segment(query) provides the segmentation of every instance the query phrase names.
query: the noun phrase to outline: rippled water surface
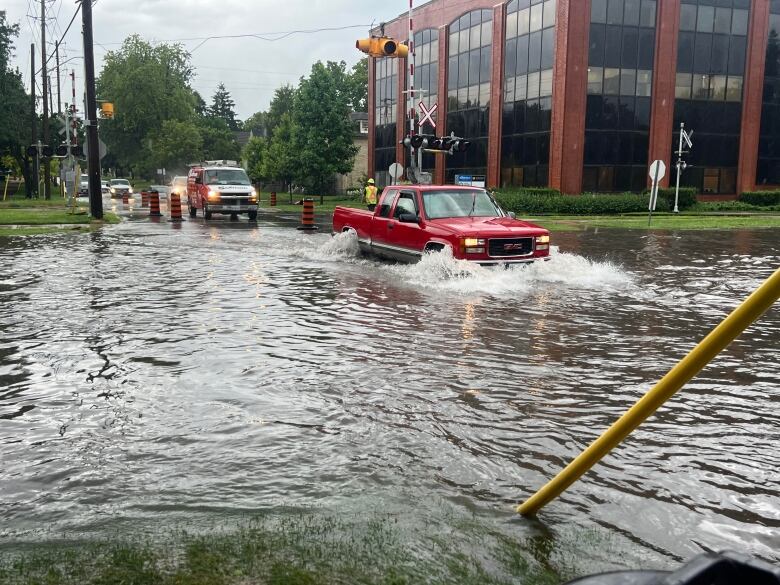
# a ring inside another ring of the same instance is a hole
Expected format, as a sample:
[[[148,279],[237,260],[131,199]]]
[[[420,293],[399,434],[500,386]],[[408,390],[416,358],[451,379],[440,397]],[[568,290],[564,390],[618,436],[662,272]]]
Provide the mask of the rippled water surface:
[[[205,518],[231,518],[280,505],[329,510],[382,510],[414,523],[455,531],[463,518],[475,518],[508,534],[541,534],[576,567],[671,566],[703,550],[733,549],[780,562],[780,310],[775,307],[623,444],[531,522],[518,518],[512,510],[600,434],[780,264],[779,231],[651,233],[603,230],[554,235],[558,249],[552,261],[523,269],[497,270],[470,267],[440,255],[413,266],[385,264],[359,257],[351,240],[298,232],[278,219],[257,224],[190,221],[179,228],[138,219],[97,233],[0,239],[0,545],[43,540],[53,535],[99,536],[123,523],[138,529]]]

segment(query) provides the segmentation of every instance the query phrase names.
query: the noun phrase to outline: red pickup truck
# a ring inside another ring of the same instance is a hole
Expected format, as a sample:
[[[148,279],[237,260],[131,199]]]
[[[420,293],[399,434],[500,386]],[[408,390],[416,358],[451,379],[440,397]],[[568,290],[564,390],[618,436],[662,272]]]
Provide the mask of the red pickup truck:
[[[547,230],[528,222],[515,219],[514,214],[506,213],[486,190],[479,188],[442,185],[411,185],[386,187],[373,213],[368,211],[339,207],[335,209],[333,219],[333,233],[351,231],[356,234],[362,251],[392,259],[410,262],[418,261],[424,253],[450,248],[454,258],[467,260],[484,265],[526,263],[549,258],[550,235]]]

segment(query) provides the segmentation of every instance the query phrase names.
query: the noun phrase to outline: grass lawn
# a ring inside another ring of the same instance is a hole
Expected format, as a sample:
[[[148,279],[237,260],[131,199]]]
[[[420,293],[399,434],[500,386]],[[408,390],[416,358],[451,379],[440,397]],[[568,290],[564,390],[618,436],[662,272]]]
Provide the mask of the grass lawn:
[[[336,206],[340,206],[351,207],[361,209],[366,209],[365,205],[354,199],[346,199],[326,196],[321,206],[319,196],[312,196],[315,206],[315,213],[332,213]],[[270,206],[270,201],[267,193],[261,193],[261,197],[259,202],[259,206],[262,211],[266,211],[276,210],[284,212],[301,212],[303,207],[302,205],[289,204],[289,195],[285,193],[279,194],[277,198],[277,204],[274,208]],[[293,201],[297,201],[302,200],[304,196],[300,195],[293,195]]]
[[[0,203],[0,226],[49,226],[35,229],[4,229],[2,235],[29,235],[40,233],[49,233],[63,229],[54,226],[98,226],[104,224],[115,224],[120,222],[120,218],[112,213],[105,213],[102,221],[93,221],[87,208],[77,207],[74,213],[62,199],[50,200],[39,200],[16,199]]]
[[[747,229],[780,227],[780,213],[767,214],[654,214],[649,227],[647,214],[640,214],[620,216],[542,216],[525,218],[552,231],[577,231],[595,227],[648,230],[697,230],[720,229]]]

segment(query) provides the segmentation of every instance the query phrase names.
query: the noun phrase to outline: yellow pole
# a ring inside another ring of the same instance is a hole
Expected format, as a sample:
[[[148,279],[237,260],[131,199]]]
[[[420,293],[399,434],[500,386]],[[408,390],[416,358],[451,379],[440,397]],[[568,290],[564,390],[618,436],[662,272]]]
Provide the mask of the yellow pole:
[[[534,515],[537,511],[556,498],[618,444],[700,371],[754,321],[770,308],[780,297],[780,268],[771,276],[630,409],[553,479],[517,508],[517,512],[525,516]]]
[[[3,197],[3,201],[5,201],[7,197],[8,185],[10,181],[9,180],[8,176],[6,174],[5,180],[4,193]]]

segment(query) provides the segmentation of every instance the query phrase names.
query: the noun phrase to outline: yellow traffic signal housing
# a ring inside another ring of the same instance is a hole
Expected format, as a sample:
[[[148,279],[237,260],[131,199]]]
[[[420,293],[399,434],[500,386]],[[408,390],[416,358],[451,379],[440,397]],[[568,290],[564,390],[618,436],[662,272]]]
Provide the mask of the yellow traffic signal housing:
[[[114,118],[114,108],[113,103],[107,102],[102,102],[100,108],[101,106],[101,116],[104,118],[110,119]]]
[[[379,58],[383,57],[404,58],[408,57],[408,47],[405,45],[393,39],[385,37],[372,37],[368,39],[361,39],[356,42],[356,48],[365,53],[373,57]]]

